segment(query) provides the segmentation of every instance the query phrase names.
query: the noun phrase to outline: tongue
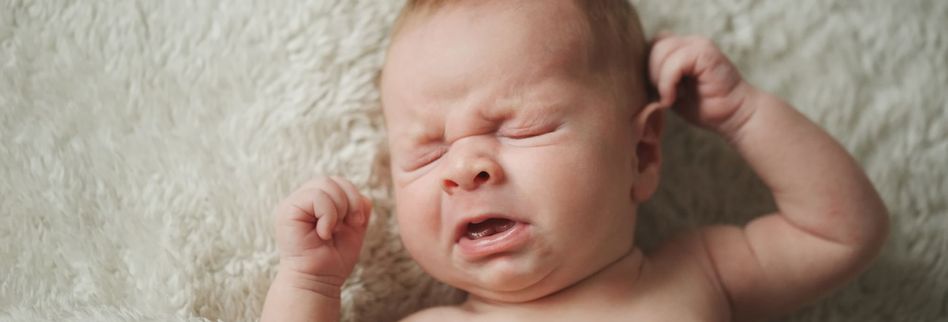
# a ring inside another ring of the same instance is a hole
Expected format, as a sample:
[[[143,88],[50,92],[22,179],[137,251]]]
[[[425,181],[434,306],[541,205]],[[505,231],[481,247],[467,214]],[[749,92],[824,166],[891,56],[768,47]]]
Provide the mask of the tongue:
[[[492,218],[482,222],[469,224],[466,234],[467,239],[475,240],[503,232],[513,227],[515,223],[511,220],[499,218]]]

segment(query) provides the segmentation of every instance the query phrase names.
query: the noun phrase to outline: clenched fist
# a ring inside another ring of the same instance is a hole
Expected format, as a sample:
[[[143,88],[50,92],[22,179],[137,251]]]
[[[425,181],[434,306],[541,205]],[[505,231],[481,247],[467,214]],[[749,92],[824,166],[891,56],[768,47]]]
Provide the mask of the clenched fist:
[[[650,57],[649,69],[651,80],[656,87],[660,96],[660,104],[665,107],[671,107],[684,118],[694,124],[717,132],[728,138],[734,137],[753,112],[753,104],[744,104],[747,99],[756,89],[745,81],[732,63],[718,48],[712,41],[701,37],[681,37],[668,34],[660,34],[654,41]]]
[[[288,270],[334,286],[340,286],[351,273],[357,261],[363,242],[371,211],[371,202],[358,191],[354,185],[345,179],[337,177],[326,177],[313,180],[305,184],[280,203],[275,210],[274,219],[277,244],[279,249],[281,270]]]

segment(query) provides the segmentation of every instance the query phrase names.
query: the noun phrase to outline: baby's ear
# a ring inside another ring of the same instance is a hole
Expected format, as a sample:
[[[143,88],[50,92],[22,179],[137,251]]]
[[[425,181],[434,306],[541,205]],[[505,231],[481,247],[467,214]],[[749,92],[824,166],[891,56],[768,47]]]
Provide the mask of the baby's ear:
[[[637,203],[643,202],[651,197],[658,185],[661,160],[661,137],[664,126],[664,109],[656,100],[647,105],[636,115],[634,127],[638,139],[636,143],[636,170],[638,177],[634,184],[632,195],[633,200]]]

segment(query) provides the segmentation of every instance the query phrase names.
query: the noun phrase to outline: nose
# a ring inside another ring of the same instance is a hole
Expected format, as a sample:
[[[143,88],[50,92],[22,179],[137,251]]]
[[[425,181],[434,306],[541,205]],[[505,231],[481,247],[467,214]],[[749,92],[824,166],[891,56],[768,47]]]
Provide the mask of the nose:
[[[491,156],[484,154],[463,153],[462,151],[456,151],[459,153],[448,160],[447,168],[443,173],[442,188],[447,194],[452,195],[460,190],[472,191],[484,185],[498,184],[504,180],[504,173],[500,165]]]

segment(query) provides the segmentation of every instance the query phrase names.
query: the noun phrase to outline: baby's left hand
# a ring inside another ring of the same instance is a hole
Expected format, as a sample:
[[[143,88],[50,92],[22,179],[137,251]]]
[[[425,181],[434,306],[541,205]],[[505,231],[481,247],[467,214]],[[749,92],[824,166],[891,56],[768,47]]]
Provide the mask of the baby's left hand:
[[[745,102],[750,94],[757,89],[745,82],[736,68],[711,40],[701,37],[681,37],[669,34],[660,34],[653,42],[649,64],[650,78],[660,94],[660,104],[664,107],[671,107],[687,120],[697,125],[715,131],[728,138],[733,138],[752,113]]]

